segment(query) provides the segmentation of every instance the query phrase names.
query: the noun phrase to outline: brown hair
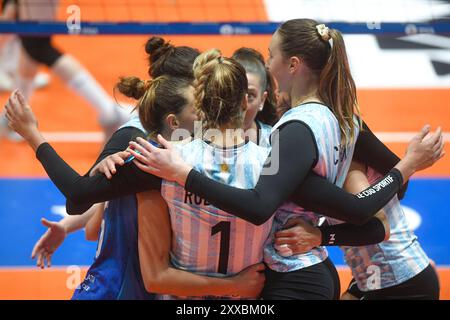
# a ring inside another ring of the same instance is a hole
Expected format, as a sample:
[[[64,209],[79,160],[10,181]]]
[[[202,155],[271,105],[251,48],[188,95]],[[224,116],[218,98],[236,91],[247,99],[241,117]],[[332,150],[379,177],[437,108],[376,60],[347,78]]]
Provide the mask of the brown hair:
[[[164,75],[170,75],[176,77],[182,77],[193,78],[193,71],[192,67],[194,61],[200,53],[198,50],[187,46],[175,46],[160,37],[151,37],[147,42],[145,46],[145,50],[148,55],[149,68],[148,73],[151,78],[155,78]]]
[[[201,120],[203,120],[205,129],[214,128],[219,128],[227,124],[232,124],[236,126],[241,126],[243,121],[242,112],[242,106],[248,87],[248,83],[245,70],[239,63],[232,59],[223,57],[220,51],[216,49],[212,49],[201,54],[194,62],[194,82],[196,106]]]
[[[267,97],[262,111],[258,112],[255,119],[265,124],[272,125],[278,120],[276,108],[277,101],[276,97],[274,80],[271,74],[265,66],[264,58],[260,52],[251,48],[242,47],[236,50],[233,54],[232,58],[234,59],[243,66],[247,73],[252,73],[257,75],[261,80],[262,90],[267,92]]]
[[[164,125],[164,119],[169,113],[177,114],[181,112],[188,102],[184,92],[191,84],[190,79],[165,75],[154,79],[145,81],[133,76],[129,77],[121,77],[119,82],[116,84],[116,88],[123,94],[128,97],[138,100],[135,110],[138,109],[139,117],[142,124],[146,131],[152,136],[162,132]]]
[[[319,80],[318,91],[318,96],[325,104],[331,108],[339,123],[341,135],[341,144],[345,145],[355,140],[355,130],[354,115],[359,115],[356,92],[356,87],[350,71],[346,50],[343,38],[340,32],[335,29],[326,29],[326,35],[320,35],[318,28],[319,24],[315,21],[310,19],[294,19],[286,22],[281,25],[277,31],[281,38],[281,50],[286,58],[294,56],[301,58],[310,69],[317,75]],[[331,46],[329,39],[333,42]]]

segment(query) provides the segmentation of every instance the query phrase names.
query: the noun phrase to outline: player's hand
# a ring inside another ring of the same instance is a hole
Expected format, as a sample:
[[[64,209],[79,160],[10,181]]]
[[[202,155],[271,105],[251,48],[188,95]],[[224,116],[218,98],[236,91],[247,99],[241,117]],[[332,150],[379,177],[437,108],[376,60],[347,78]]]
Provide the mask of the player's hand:
[[[320,229],[303,220],[302,218],[292,218],[285,224],[284,229],[275,233],[275,240],[274,247],[281,256],[288,256],[305,253],[316,247],[320,246],[322,235]]]
[[[444,141],[442,131],[440,126],[433,134],[429,134],[430,130],[429,126],[425,126],[410,142],[407,149],[405,158],[410,158],[412,162],[414,162],[416,171],[423,170],[431,166],[445,155],[444,149]]]
[[[432,134],[430,134],[430,126],[426,125],[422,129],[410,142],[407,148],[405,157],[395,166],[402,174],[404,181],[407,181],[411,175],[412,175],[417,171],[423,170],[431,166],[445,155],[444,146],[444,141],[442,131],[440,127]]]
[[[245,298],[252,298],[256,299],[259,298],[265,282],[265,278],[264,271],[265,267],[263,263],[259,263],[248,267],[236,275],[230,278],[233,282],[234,291],[233,294],[234,295]]]
[[[66,229],[60,223],[53,221],[46,220],[45,218],[41,218],[41,223],[48,228],[48,229],[41,237],[36,243],[32,251],[31,259],[37,258],[37,266],[41,268],[45,268],[45,264],[47,264],[47,267],[51,267],[51,259],[53,254],[56,250],[63,242],[67,235]]]
[[[175,181],[184,186],[188,175],[192,167],[185,163],[184,161],[170,142],[166,140],[160,135],[158,135],[158,142],[165,148],[159,148],[152,145],[147,141],[141,138],[137,138],[137,143],[133,141],[129,143],[131,148],[127,149],[135,158],[134,163],[142,170],[146,172],[157,176],[169,181]]]
[[[8,100],[5,106],[6,113],[5,115],[9,122],[9,127],[20,135],[26,140],[30,139],[30,138],[37,129],[38,125],[36,118],[32,111],[31,107],[26,103],[25,99],[21,93],[16,89],[11,95]]]
[[[32,111],[30,106],[26,102],[22,94],[16,89],[11,95],[5,106],[5,115],[8,120],[8,126],[24,138],[33,149],[36,152],[38,148],[42,143],[46,142],[45,139],[38,130],[38,124],[35,116]]]
[[[131,155],[128,151],[122,151],[108,156],[98,163],[91,171],[89,175],[93,176],[100,173],[105,175],[108,179],[111,179],[112,177],[116,172],[116,166],[122,166],[125,164],[125,160]]]

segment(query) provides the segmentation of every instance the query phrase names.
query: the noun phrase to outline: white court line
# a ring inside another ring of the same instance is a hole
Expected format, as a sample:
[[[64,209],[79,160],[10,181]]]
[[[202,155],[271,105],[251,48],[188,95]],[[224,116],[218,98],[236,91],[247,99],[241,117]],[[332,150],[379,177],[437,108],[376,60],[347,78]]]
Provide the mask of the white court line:
[[[417,133],[418,132],[375,132],[376,136],[382,141],[388,143],[405,143],[410,141]],[[444,141],[446,142],[450,142],[450,133],[445,131],[444,136]]]
[[[104,141],[104,136],[103,132],[42,132],[43,136],[47,139],[48,142],[63,142],[74,143],[79,142],[96,143],[100,143]]]
[[[90,143],[102,143],[104,138],[103,133],[101,132],[43,132],[44,137],[46,138],[48,142],[59,143],[63,142],[72,143],[77,143],[81,142]],[[387,143],[404,143],[409,142],[416,133],[417,132],[374,132],[380,140]],[[446,132],[444,135],[444,142],[450,142],[450,132]]]

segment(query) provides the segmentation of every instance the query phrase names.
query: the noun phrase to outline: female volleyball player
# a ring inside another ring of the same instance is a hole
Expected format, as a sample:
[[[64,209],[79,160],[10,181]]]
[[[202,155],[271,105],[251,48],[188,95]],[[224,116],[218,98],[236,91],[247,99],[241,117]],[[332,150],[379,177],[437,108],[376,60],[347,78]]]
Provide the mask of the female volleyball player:
[[[439,299],[439,283],[436,271],[432,266],[429,259],[414,234],[410,229],[398,198],[394,197],[382,210],[387,216],[387,228],[385,241],[367,246],[355,245],[351,238],[336,240],[343,250],[346,262],[352,271],[353,278],[343,298],[350,299],[378,300],[382,299],[435,300]],[[304,252],[305,248],[311,248],[322,242],[320,230],[330,228],[329,226],[314,227],[301,224],[277,233],[276,245],[285,245],[291,250],[291,254],[298,254]],[[359,163],[353,162],[345,183],[345,188],[351,192],[357,193],[364,189],[371,183],[382,177],[376,171]],[[345,226],[347,232],[353,235],[359,233],[358,226]],[[336,224],[341,222],[330,219],[330,223]]]
[[[256,50],[249,48],[240,48],[233,53],[232,58],[242,65],[246,71],[248,82],[248,102],[244,122],[244,128],[246,137],[253,141],[258,141],[258,144],[270,145],[269,139],[273,124],[277,121],[275,88],[273,79],[265,66],[263,56]]]
[[[155,195],[137,195],[138,201],[133,197],[124,197],[109,202],[105,212],[100,235],[98,252],[94,265],[90,268],[84,281],[75,292],[73,299],[144,299],[154,297],[146,293],[144,287],[150,292],[184,295],[215,295],[236,294],[246,297],[255,297],[259,294],[265,278],[258,271],[262,266],[251,267],[236,276],[225,279],[210,278],[189,274],[169,267],[168,254],[161,251],[166,248],[156,240],[156,245],[152,247],[152,239],[161,232],[168,233],[164,226],[164,215],[167,216],[167,207],[159,194]],[[190,88],[190,79],[166,76],[157,78],[152,82],[143,82],[135,78],[125,78],[117,85],[120,91],[131,97],[138,98],[145,94],[139,103],[140,115],[147,125],[147,130],[164,134],[169,137],[172,130],[179,127],[191,130],[195,116],[190,103],[193,99]],[[192,77],[192,60],[198,55],[198,51],[188,47],[175,47],[163,41],[163,39],[154,37],[147,42],[146,49],[150,59],[150,74],[159,75],[165,72],[170,73],[172,67],[177,66],[176,74],[183,72],[186,77]],[[128,131],[142,135],[144,130],[137,119],[133,119],[114,135],[109,144],[120,143],[119,134],[124,134]],[[159,228],[149,233],[148,228],[152,224],[147,221],[159,217]],[[51,246],[51,239],[46,238],[40,247]],[[99,212],[92,219],[102,220],[104,212]],[[42,248],[44,258],[48,258],[46,249]],[[152,212],[145,212],[148,207],[152,208]],[[54,244],[60,245],[57,238]]]
[[[168,150],[157,149],[140,139],[147,150],[132,142],[141,155],[131,151],[142,164],[136,164],[142,169],[185,186],[187,191],[192,192],[223,209],[256,224],[265,223],[277,209],[274,222],[274,231],[279,230],[292,216],[303,216],[315,225],[320,216],[289,202],[279,208],[300,185],[304,204],[317,195],[334,203],[334,209],[347,205],[349,210],[343,215],[333,212],[332,217],[351,222],[362,223],[370,217],[362,206],[340,203],[343,198],[335,198],[328,193],[328,184],[326,188],[305,184],[305,177],[313,171],[338,186],[342,186],[353,156],[353,151],[356,145],[355,158],[360,159],[366,156],[356,142],[360,126],[355,116],[356,100],[356,90],[349,68],[343,40],[340,33],[309,19],[298,19],[285,22],[273,36],[270,47],[269,69],[278,82],[280,92],[289,92],[293,108],[284,114],[276,126],[279,134],[276,140],[272,135],[272,148],[278,151],[279,171],[273,175],[263,175],[254,189],[242,190],[218,183],[200,174],[182,161],[165,141],[159,140]],[[265,261],[268,265],[264,298],[320,299],[333,297],[333,279],[325,265],[327,253],[323,247],[315,248],[306,254],[289,257],[280,257],[269,240],[265,253]],[[388,198],[392,198],[413,171],[423,169],[442,157],[443,144],[440,129],[430,138],[424,138],[429,129],[425,128],[410,146],[408,154],[415,155],[415,145],[420,144],[430,151],[430,157],[410,167],[409,160],[399,162],[377,186],[369,192],[374,197],[383,194]],[[320,213],[326,205],[322,202],[309,207]],[[367,164],[371,164],[374,159],[365,159]],[[376,212],[387,202],[376,207]]]
[[[183,78],[193,78],[192,66],[195,58],[199,55],[199,51],[190,47],[182,46],[174,46],[159,37],[151,37],[147,42],[145,46],[149,66],[148,73],[151,78],[155,78],[164,75],[170,75]],[[59,245],[64,229],[69,233],[80,229],[84,227],[92,216],[94,210],[90,210],[79,217],[68,217],[60,221],[57,225],[53,224],[51,229],[43,235],[34,248],[32,256],[37,256],[39,266],[43,267],[46,260],[50,263],[48,260]],[[94,175],[109,165],[109,156],[113,157],[115,153],[125,149],[128,144],[129,140],[143,134],[143,129],[138,119],[134,118],[128,123],[124,125],[112,136],[94,165],[87,174]],[[174,115],[168,117],[167,121],[162,121],[164,114],[155,114],[151,121],[150,125],[157,123],[160,131],[163,126],[167,130],[174,130],[177,122],[186,118]],[[192,127],[193,118],[189,116],[189,127]],[[180,108],[174,108],[168,110],[172,111],[179,111],[184,109]],[[86,236],[95,239],[99,236],[90,234]],[[167,132],[157,131],[164,134]]]

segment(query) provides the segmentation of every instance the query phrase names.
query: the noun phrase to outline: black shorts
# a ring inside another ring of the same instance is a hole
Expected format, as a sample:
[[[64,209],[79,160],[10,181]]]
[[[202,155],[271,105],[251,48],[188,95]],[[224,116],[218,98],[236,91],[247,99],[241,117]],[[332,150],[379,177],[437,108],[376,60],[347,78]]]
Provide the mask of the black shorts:
[[[339,295],[339,280],[338,274],[330,258],[320,263],[300,270],[289,272],[276,272],[267,267],[265,272],[266,278],[266,282],[262,294],[262,298],[266,300],[329,300],[338,299]]]
[[[405,282],[398,285],[382,289],[364,292],[359,289],[354,278],[350,283],[347,292],[361,300],[399,300],[403,299],[408,300],[438,300],[440,290],[438,277],[434,269],[430,264],[428,267],[418,274]]]

